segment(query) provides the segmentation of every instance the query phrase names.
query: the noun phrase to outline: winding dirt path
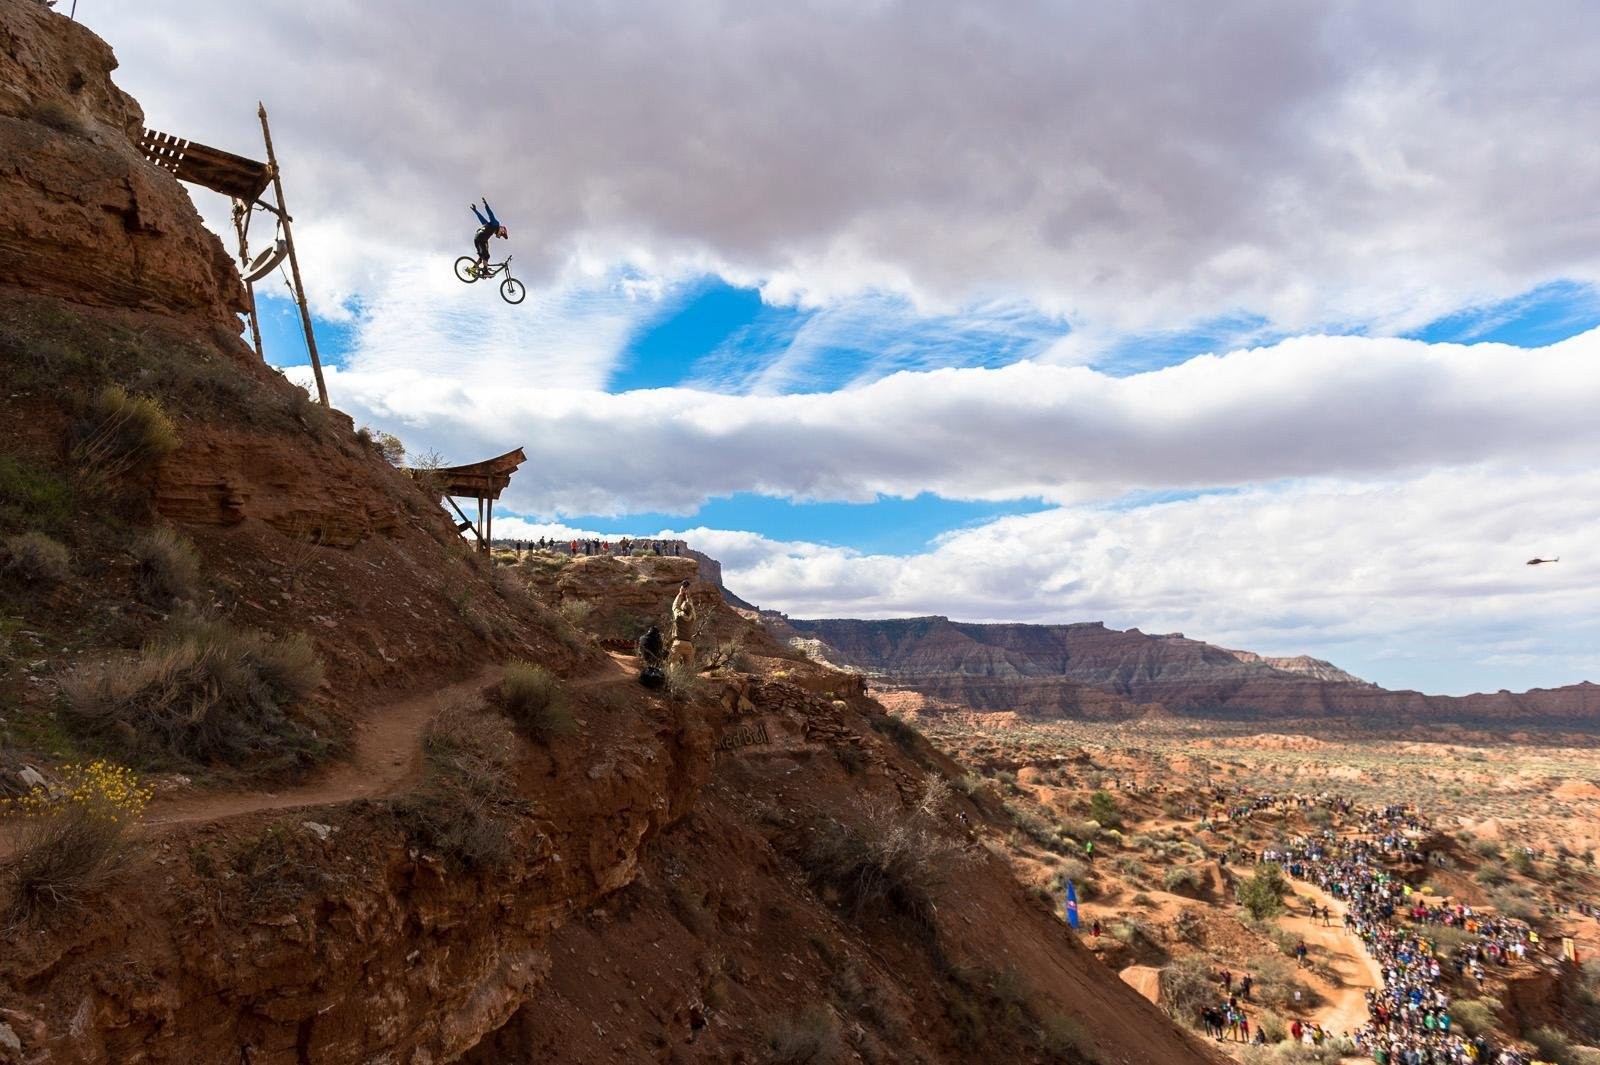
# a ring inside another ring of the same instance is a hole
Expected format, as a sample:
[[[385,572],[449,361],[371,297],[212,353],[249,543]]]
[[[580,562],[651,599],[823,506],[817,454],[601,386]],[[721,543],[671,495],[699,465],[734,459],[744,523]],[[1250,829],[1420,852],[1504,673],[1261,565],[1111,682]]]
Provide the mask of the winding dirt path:
[[[266,810],[319,806],[363,798],[374,798],[400,791],[421,779],[423,768],[421,735],[428,722],[447,706],[463,699],[476,699],[483,688],[500,682],[504,667],[497,664],[486,667],[468,679],[409,698],[367,715],[357,725],[350,757],[307,782],[272,791],[211,792],[180,796],[152,803],[143,823],[153,828],[182,823],[211,821]]]
[[[1289,913],[1276,919],[1278,926],[1311,946],[1322,948],[1327,965],[1339,976],[1337,986],[1308,971],[1302,971],[1302,978],[1322,995],[1325,1001],[1315,1008],[1305,1011],[1303,1019],[1320,1024],[1325,1030],[1335,1034],[1354,1032],[1367,1022],[1365,991],[1382,987],[1380,966],[1366,951],[1358,938],[1343,928],[1344,906],[1334,897],[1306,881],[1293,881],[1294,892],[1301,898],[1310,898],[1316,907],[1330,907],[1333,914],[1331,927],[1324,927],[1320,920],[1314,922],[1303,906],[1293,906]]]
[[[215,821],[262,811],[304,809],[401,793],[421,780],[424,772],[421,737],[428,723],[446,707],[460,700],[477,700],[484,688],[500,683],[505,667],[496,663],[482,668],[470,677],[370,712],[356,726],[350,756],[308,781],[273,791],[250,790],[198,792],[152,801],[141,828],[157,834],[172,825]],[[611,667],[585,679],[565,682],[568,689],[581,689],[633,680],[628,656],[610,652]],[[13,842],[4,826],[0,826],[0,860],[8,856]]]

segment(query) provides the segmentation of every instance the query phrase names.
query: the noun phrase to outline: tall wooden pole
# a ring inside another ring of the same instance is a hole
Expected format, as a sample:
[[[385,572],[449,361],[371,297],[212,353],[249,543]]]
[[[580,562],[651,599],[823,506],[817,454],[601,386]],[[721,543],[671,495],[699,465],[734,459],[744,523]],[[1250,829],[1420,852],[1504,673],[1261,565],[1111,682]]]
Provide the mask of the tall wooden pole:
[[[258,100],[258,114],[262,127],[268,163],[270,169],[288,253],[296,299],[300,312],[308,350],[321,404],[326,407],[330,406],[298,264],[292,233],[291,220],[284,201],[280,177],[273,150],[267,116],[263,105]]]

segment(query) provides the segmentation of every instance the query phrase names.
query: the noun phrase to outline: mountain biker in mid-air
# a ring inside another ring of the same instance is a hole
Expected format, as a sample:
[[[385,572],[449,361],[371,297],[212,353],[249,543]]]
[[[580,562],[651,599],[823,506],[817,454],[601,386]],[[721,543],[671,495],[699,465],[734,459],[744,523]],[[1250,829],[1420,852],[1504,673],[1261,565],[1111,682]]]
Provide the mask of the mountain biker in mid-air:
[[[491,236],[497,236],[503,239],[508,239],[508,230],[496,217],[485,197],[482,201],[485,212],[480,212],[476,205],[469,205],[480,223],[474,239],[474,245],[478,255],[477,269],[480,274],[486,274],[489,260],[488,242]]]

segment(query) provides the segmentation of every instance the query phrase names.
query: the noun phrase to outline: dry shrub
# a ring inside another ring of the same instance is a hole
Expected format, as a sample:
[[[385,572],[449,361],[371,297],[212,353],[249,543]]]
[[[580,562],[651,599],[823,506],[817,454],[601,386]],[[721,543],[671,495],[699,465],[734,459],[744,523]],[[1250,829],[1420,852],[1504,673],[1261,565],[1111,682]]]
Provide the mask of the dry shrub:
[[[507,666],[500,690],[502,707],[517,727],[536,740],[548,740],[554,737],[572,735],[576,730],[576,721],[558,680],[544,667],[525,661],[514,661]]]
[[[525,579],[510,567],[502,567],[495,570],[493,580],[495,590],[499,596],[507,602],[519,606],[526,606],[530,599],[530,593]]]
[[[906,918],[920,926],[931,929],[934,913],[934,893],[948,871],[962,858],[961,845],[941,832],[926,799],[908,811],[887,799],[872,799],[864,804],[859,822],[852,823],[821,816],[813,824],[799,859],[814,879],[836,892],[855,917],[880,909]]]
[[[138,564],[136,586],[140,599],[154,606],[167,607],[192,597],[199,588],[199,559],[191,542],[180,534],[167,528],[156,528],[141,534],[134,539],[129,549]]]
[[[701,678],[694,668],[678,658],[671,658],[664,668],[665,689],[674,700],[689,701],[701,692],[702,686]]]
[[[1453,1019],[1469,1036],[1487,1035],[1492,1033],[1498,1022],[1496,1014],[1492,1003],[1481,999],[1455,999],[1450,1005],[1450,1012]]]
[[[14,856],[5,869],[5,879],[9,887],[8,923],[14,925],[41,920],[52,911],[79,906],[113,875],[126,853],[125,825],[122,821],[104,816],[82,805],[72,805],[52,814],[26,819],[18,835]]]
[[[181,619],[135,655],[77,669],[63,681],[68,722],[86,734],[105,739],[149,759],[193,765],[221,764],[265,772],[305,768],[330,746],[284,712],[321,684],[322,667],[309,640],[301,634],[275,641],[256,631],[239,629],[220,619]]]
[[[1041,1025],[1039,1040],[1041,1050],[1050,1060],[1075,1063],[1091,1063],[1097,1061],[1093,1039],[1080,1021],[1060,1013],[1047,1018]]]
[[[34,921],[62,908],[78,906],[113,874],[125,854],[125,828],[139,819],[152,794],[129,768],[99,760],[85,764],[59,765],[56,785],[35,787],[19,797],[0,798],[0,813],[21,814],[23,822],[14,857],[5,867],[4,878],[10,887],[7,914],[13,926]]]
[[[498,799],[509,793],[511,782],[508,768],[514,752],[514,738],[503,719],[485,712],[477,703],[463,701],[448,705],[425,728],[422,739],[424,754],[430,770],[439,777],[458,785],[475,794]]]
[[[320,440],[324,438],[329,427],[330,417],[327,408],[312,398],[308,390],[295,384],[289,390],[285,406],[286,414],[301,426],[312,438]]]
[[[726,668],[736,672],[751,672],[753,668],[752,662],[745,651],[742,639],[735,638],[717,644],[708,655],[706,660],[709,668]]]
[[[406,452],[403,442],[394,434],[364,426],[355,432],[357,440],[373,449],[387,462],[398,467],[404,463]]]
[[[29,584],[47,587],[63,583],[70,574],[70,555],[65,545],[41,533],[29,532],[6,538],[5,544],[10,557],[3,571]]]
[[[673,911],[685,928],[702,939],[709,939],[716,931],[715,917],[707,907],[700,892],[688,881],[680,879],[674,882],[667,891]]]
[[[349,878],[328,868],[323,845],[305,831],[287,822],[275,822],[258,836],[238,843],[227,853],[227,863],[238,881],[245,907],[252,912],[275,912],[297,905],[302,899],[339,892]]]
[[[119,385],[107,385],[96,397],[77,427],[76,440],[70,452],[79,485],[90,492],[104,491],[129,473],[156,465],[178,448],[180,441],[175,425],[155,398],[131,394]]]
[[[566,599],[560,605],[559,610],[561,614],[570,624],[581,629],[587,625],[594,611],[593,604],[585,600],[573,599]]]
[[[431,778],[421,791],[396,802],[392,808],[412,844],[443,856],[453,867],[464,871],[497,868],[509,861],[515,852],[507,815],[521,806],[513,794],[510,767],[515,741],[503,718],[485,712],[481,706],[463,701],[446,707],[425,729],[422,742]]]
[[[1219,995],[1211,960],[1199,953],[1182,957],[1162,970],[1160,981],[1160,1004],[1181,1022],[1191,1026],[1198,1024],[1200,1008],[1214,1004]]]
[[[840,1036],[838,1023],[831,1010],[821,1006],[811,1008],[792,1016],[780,1018],[772,1024],[767,1037],[767,1044],[772,1056],[770,1060],[778,1065],[828,1065],[844,1059],[844,1050]]]

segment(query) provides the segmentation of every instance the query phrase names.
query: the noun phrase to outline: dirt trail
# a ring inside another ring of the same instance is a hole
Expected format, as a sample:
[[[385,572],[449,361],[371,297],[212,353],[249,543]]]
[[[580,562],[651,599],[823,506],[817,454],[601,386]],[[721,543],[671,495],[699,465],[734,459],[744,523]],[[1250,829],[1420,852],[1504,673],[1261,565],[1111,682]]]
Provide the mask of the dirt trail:
[[[309,781],[273,791],[202,792],[153,801],[142,824],[146,831],[159,832],[170,825],[214,821],[262,811],[309,808],[400,793],[421,779],[424,770],[421,738],[424,728],[437,713],[458,700],[476,700],[483,689],[498,683],[504,674],[503,665],[487,665],[467,679],[401,701],[371,713],[357,725],[350,756]],[[628,656],[611,653],[612,667],[582,680],[566,682],[569,689],[581,689],[633,680]],[[11,834],[0,828],[0,859],[10,854]]]
[[[152,803],[144,822],[152,827],[191,822],[216,820],[266,810],[316,806],[386,795],[400,790],[419,779],[423,771],[421,733],[429,721],[444,708],[461,699],[476,699],[483,688],[499,682],[504,668],[498,664],[485,667],[468,679],[407,699],[371,713],[357,725],[351,756],[310,781],[278,790],[194,794]]]
[[[211,821],[266,810],[319,806],[365,798],[376,798],[402,791],[423,778],[422,731],[437,713],[458,700],[476,700],[483,689],[499,683],[505,670],[501,664],[485,666],[473,677],[406,700],[369,715],[357,728],[352,756],[314,780],[275,792],[249,792],[196,795],[153,804],[144,823],[154,827],[188,822]],[[578,681],[567,681],[568,689],[582,689],[631,679],[620,666],[627,659],[612,654],[614,668]]]
[[[1303,969],[1302,978],[1326,1000],[1317,1007],[1305,1012],[1304,1019],[1321,1024],[1325,1030],[1335,1034],[1354,1032],[1367,1022],[1365,991],[1381,987],[1381,971],[1376,961],[1365,951],[1358,938],[1343,929],[1343,905],[1326,892],[1306,882],[1296,881],[1293,888],[1298,896],[1310,898],[1317,907],[1331,907],[1333,926],[1323,927],[1320,920],[1313,922],[1303,904],[1292,906],[1290,913],[1277,919],[1277,926],[1303,940],[1308,946],[1323,948],[1325,963],[1340,977],[1337,987]]]

